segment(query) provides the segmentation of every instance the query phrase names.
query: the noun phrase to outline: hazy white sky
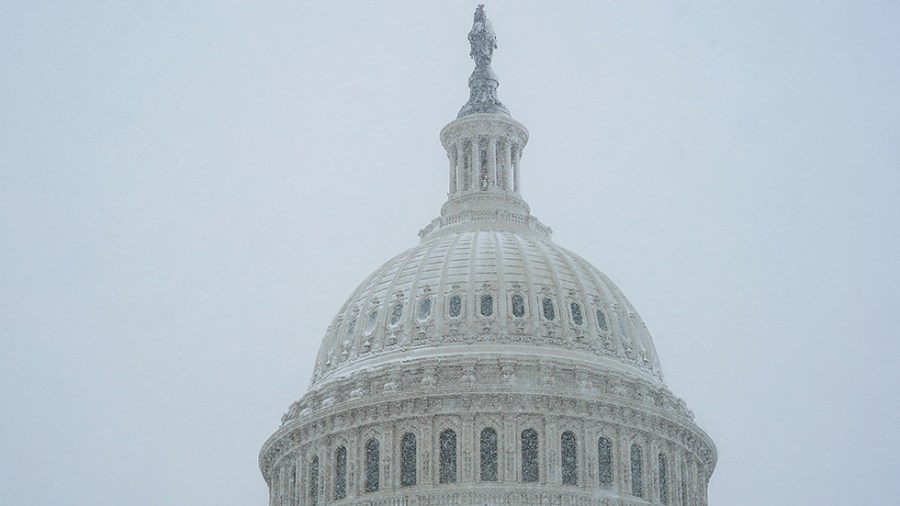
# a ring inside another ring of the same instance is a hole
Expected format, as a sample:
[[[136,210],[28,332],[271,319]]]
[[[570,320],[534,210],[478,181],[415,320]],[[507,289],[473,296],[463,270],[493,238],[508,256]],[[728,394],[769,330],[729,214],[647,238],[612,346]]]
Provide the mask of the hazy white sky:
[[[418,241],[416,232],[437,215],[446,193],[446,159],[437,134],[467,99],[468,34],[475,2],[158,1],[52,2],[4,0],[0,10],[0,504],[174,506],[267,504],[267,490],[256,466],[257,453],[289,404],[305,392],[320,338],[347,295],[379,264]],[[591,260],[627,293],[653,334],[671,390],[685,399],[719,448],[719,464],[709,487],[713,506],[892,504],[900,494],[897,470],[900,447],[900,261],[900,2],[762,1],[725,2],[493,2],[486,4],[500,43],[494,59],[502,100],[532,134],[522,161],[523,195],[560,244]]]

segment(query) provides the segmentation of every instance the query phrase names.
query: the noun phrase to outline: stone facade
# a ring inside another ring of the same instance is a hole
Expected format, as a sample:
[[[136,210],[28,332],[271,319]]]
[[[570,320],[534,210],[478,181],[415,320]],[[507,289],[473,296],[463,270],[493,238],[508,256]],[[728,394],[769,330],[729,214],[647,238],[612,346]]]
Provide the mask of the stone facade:
[[[477,69],[470,81],[473,96],[458,117],[440,132],[450,162],[448,199],[437,218],[420,232],[421,244],[386,262],[351,295],[327,330],[319,352],[309,393],[289,407],[277,432],[263,445],[259,464],[270,490],[270,506],[536,504],[706,506],[706,487],[717,462],[713,441],[696,425],[684,402],[667,390],[653,342],[642,320],[620,289],[584,259],[552,243],[549,229],[533,216],[519,192],[519,162],[529,134],[496,99],[497,80],[489,64],[497,40],[480,6],[471,37]]]

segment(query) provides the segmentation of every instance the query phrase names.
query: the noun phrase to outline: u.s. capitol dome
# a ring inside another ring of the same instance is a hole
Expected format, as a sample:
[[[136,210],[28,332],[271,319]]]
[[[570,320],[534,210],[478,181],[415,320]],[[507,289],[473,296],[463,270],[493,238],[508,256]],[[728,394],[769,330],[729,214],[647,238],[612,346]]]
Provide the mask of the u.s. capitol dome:
[[[520,160],[529,135],[497,98],[498,81],[490,66],[496,37],[480,6],[469,36],[476,67],[469,80],[470,99],[439,135],[449,159],[449,193],[440,215],[420,231],[420,244],[390,259],[359,285],[340,309],[321,343],[309,392],[289,407],[280,427],[261,448],[260,466],[269,488],[271,506],[500,504],[661,505],[706,506],[707,486],[717,460],[713,441],[694,423],[691,411],[666,388],[655,347],[643,321],[622,292],[588,261],[550,241],[551,230],[534,217],[519,192]]]

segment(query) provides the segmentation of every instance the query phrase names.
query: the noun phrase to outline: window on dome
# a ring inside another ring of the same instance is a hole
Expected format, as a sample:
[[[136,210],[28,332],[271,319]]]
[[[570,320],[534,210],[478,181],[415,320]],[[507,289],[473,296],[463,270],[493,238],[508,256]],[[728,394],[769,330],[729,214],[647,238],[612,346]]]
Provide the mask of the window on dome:
[[[393,306],[391,314],[390,323],[392,326],[397,325],[400,321],[402,317],[403,309],[403,305],[400,301]]]
[[[608,331],[608,325],[605,313],[601,310],[599,308],[596,312],[597,319],[599,328],[604,332]]]
[[[512,297],[512,311],[513,315],[520,318],[524,316],[525,312],[525,307],[524,298],[518,294],[514,294]]]
[[[555,312],[553,302],[550,298],[544,298],[542,304],[544,318],[549,321],[555,320]]]
[[[319,474],[319,459],[316,455],[312,460],[310,466],[310,473],[309,496],[311,506],[316,506],[318,501],[319,489],[318,490]]]
[[[347,456],[347,452],[345,446],[341,446],[336,449],[335,457],[334,500],[344,499],[346,496]]]
[[[522,482],[536,482],[539,480],[538,457],[538,433],[533,429],[527,429],[521,433],[522,463]]]
[[[480,438],[480,477],[481,481],[498,481],[498,437],[496,431],[492,428],[486,428],[481,431]]]
[[[365,473],[365,492],[374,492],[379,490],[380,480],[379,468],[380,454],[380,445],[377,439],[372,438],[367,441],[366,446]]]
[[[426,321],[430,317],[432,306],[432,298],[425,298],[420,302],[419,306],[418,319],[421,321]]]
[[[620,332],[621,336],[625,339],[630,341],[631,337],[627,330],[627,328],[624,322],[624,318],[620,316],[617,319]]]
[[[480,302],[480,311],[482,316],[488,317],[492,316],[493,312],[493,299],[492,295],[488,294],[482,294]]]
[[[416,436],[412,433],[407,433],[403,435],[401,442],[401,486],[412,486],[416,485],[417,479],[417,457],[416,453],[417,449]]]
[[[583,324],[583,317],[581,308],[579,304],[572,302],[570,305],[571,315],[572,313],[572,319],[575,324],[579,326]]]
[[[688,502],[687,498],[688,494],[688,489],[686,475],[686,466],[683,462],[682,468],[681,481],[681,506],[688,506]]]
[[[666,457],[662,452],[658,456],[659,491],[659,500],[661,504],[668,505],[668,494],[667,471],[667,461]]]
[[[439,483],[455,483],[457,480],[457,440],[455,432],[449,429],[444,431],[440,435],[440,464]]]
[[[601,436],[598,441],[598,457],[599,483],[602,488],[611,488],[613,480],[612,451],[610,440]]]
[[[461,297],[458,295],[452,295],[449,300],[449,316],[452,318],[456,318],[460,316],[462,307],[461,304]]]
[[[562,483],[564,485],[577,485],[577,450],[576,437],[572,432],[566,431],[561,436],[561,447]]]
[[[370,314],[366,322],[365,331],[367,335],[372,333],[376,326],[378,318],[378,314],[377,310],[373,310]]]
[[[349,340],[352,336],[355,329],[356,323],[356,318],[352,318],[349,323],[347,328],[346,339]]]
[[[642,448],[636,443],[631,446],[631,494],[638,497],[643,497],[642,462]]]

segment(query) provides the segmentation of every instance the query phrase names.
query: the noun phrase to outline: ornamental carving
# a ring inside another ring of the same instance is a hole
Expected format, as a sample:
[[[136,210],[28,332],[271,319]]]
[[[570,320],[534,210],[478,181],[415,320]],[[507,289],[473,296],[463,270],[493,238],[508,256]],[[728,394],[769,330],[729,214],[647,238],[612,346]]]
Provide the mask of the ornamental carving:
[[[288,407],[275,434],[263,445],[258,462],[270,489],[270,506],[379,505],[386,506],[488,504],[615,506],[656,504],[664,491],[672,506],[683,506],[682,494],[705,506],[707,483],[718,459],[712,440],[693,422],[693,412],[665,386],[651,335],[632,305],[609,279],[587,261],[550,241],[552,230],[534,217],[519,191],[520,161],[530,135],[525,127],[511,118],[497,96],[498,80],[490,67],[497,44],[492,25],[479,5],[469,37],[475,68],[469,80],[470,99],[439,135],[449,161],[450,192],[440,214],[421,230],[419,244],[389,260],[358,286],[326,329],[308,393]],[[632,494],[633,468],[642,472],[642,498]],[[415,434],[413,454],[401,439],[405,433]],[[656,465],[660,454],[667,460],[668,480]],[[445,428],[454,431],[453,443],[440,441]],[[633,463],[632,444],[644,460]]]

